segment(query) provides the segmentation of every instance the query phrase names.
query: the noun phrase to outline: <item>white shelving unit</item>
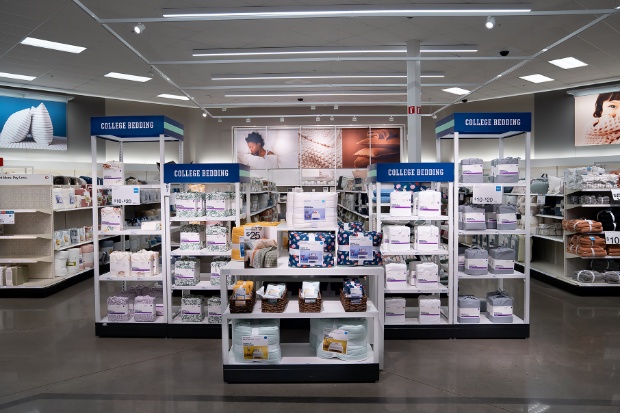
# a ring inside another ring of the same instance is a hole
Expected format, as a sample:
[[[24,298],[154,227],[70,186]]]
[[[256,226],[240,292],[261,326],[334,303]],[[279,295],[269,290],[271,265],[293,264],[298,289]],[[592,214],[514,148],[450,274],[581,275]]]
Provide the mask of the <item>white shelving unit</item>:
[[[369,166],[368,179],[370,183],[374,183],[378,201],[380,201],[383,185],[388,184],[418,182],[423,183],[430,188],[441,192],[442,186],[449,194],[447,207],[445,216],[441,214],[434,216],[393,216],[380,210],[383,204],[379,204],[375,215],[377,231],[381,231],[384,222],[396,222],[401,224],[416,222],[434,225],[441,229],[444,224],[448,229],[448,240],[453,238],[452,200],[454,167],[452,163],[397,163],[393,164],[377,164]],[[445,308],[441,313],[440,323],[435,325],[423,324],[419,322],[419,310],[417,306],[411,306],[409,301],[405,310],[405,323],[393,324],[386,324],[385,312],[385,306],[382,301],[380,307],[382,311],[381,317],[386,339],[407,339],[426,338],[428,333],[435,337],[442,334],[449,338],[449,331],[444,328],[453,323],[451,307],[452,303],[453,263],[453,251],[449,241],[436,251],[421,251],[413,249],[406,251],[388,251],[382,247],[382,255],[386,260],[391,256],[417,256],[426,257],[436,263],[441,271],[440,257],[448,257],[447,285],[443,284],[435,288],[420,287],[407,285],[396,289],[388,288],[383,279],[385,294],[396,294],[403,295],[411,301],[417,295],[432,295],[441,299],[441,295],[447,296]],[[369,188],[369,206],[372,211],[372,188]],[[427,171],[433,171],[432,175]]]
[[[165,264],[165,253],[171,229],[164,225],[164,217],[166,205],[162,194],[164,169],[160,167],[158,184],[105,186],[98,185],[96,177],[101,175],[97,146],[100,139],[110,142],[117,142],[119,151],[118,161],[123,163],[123,144],[138,142],[154,144],[158,145],[160,165],[165,165],[165,142],[178,142],[178,159],[183,160],[183,125],[164,116],[115,116],[111,117],[91,117],[91,142],[93,189],[94,199],[99,188],[126,188],[155,189],[160,191],[160,204],[162,229],[156,231],[133,228],[116,231],[102,232],[99,227],[100,219],[100,208],[96,206],[92,207],[93,238],[98,239],[100,235],[111,236],[121,236],[121,241],[124,245],[125,236],[155,235],[161,237],[162,260]],[[110,322],[104,310],[107,297],[103,295],[102,290],[107,292],[109,288],[102,288],[102,283],[114,283],[114,291],[125,290],[129,283],[146,283],[159,286],[163,289],[163,306],[167,309],[168,299],[168,274],[166,265],[161,265],[161,274],[149,277],[119,277],[101,273],[99,265],[95,262],[94,271],[95,311],[95,331],[97,336],[104,337],[166,337],[168,317],[166,313],[154,322],[135,322],[133,317],[127,322]],[[95,243],[94,256],[99,257],[99,245]]]
[[[499,191],[503,194],[503,187],[525,186],[525,193],[518,196],[525,196],[525,209],[528,213],[522,218],[525,223],[524,230],[507,231],[497,230],[484,230],[476,231],[454,230],[457,235],[451,240],[454,253],[458,252],[459,236],[472,235],[483,235],[494,238],[493,242],[487,242],[488,245],[499,246],[499,236],[504,235],[523,235],[525,239],[525,259],[523,272],[516,271],[511,275],[497,275],[492,274],[476,276],[471,276],[456,272],[453,285],[452,304],[453,318],[455,322],[455,331],[454,338],[529,338],[530,292],[530,214],[530,191],[529,187],[530,173],[531,113],[455,113],[437,122],[436,127],[437,157],[441,160],[441,139],[453,139],[454,167],[455,184],[454,199],[459,199],[459,188],[466,187],[493,188],[492,191]],[[460,149],[461,139],[465,142],[470,139],[484,139],[489,142],[497,141],[499,158],[504,157],[504,139],[525,134],[524,151],[523,155],[525,179],[526,184],[510,183],[491,183],[473,184],[460,182]],[[522,310],[523,314],[519,317],[513,315],[513,322],[508,324],[490,322],[483,313],[479,324],[459,324],[457,318],[458,293],[465,289],[469,293],[474,292],[483,302],[486,292],[497,288],[504,289],[504,284],[509,282],[512,288],[522,289],[522,291],[508,291],[515,299],[514,307]],[[458,202],[454,202],[453,216],[458,217]]]
[[[368,202],[364,202],[363,196],[369,197],[370,195],[368,191],[353,190],[337,190],[338,194],[338,219],[342,221],[344,216],[348,216],[354,219],[344,221],[360,221],[365,224],[365,228],[369,231],[372,230],[373,221],[371,209],[368,207],[368,212],[364,214],[357,211],[350,205],[350,198],[354,199],[353,203],[355,207],[365,205],[369,205]]]
[[[250,195],[258,193],[270,193],[271,191],[250,192],[249,184],[250,180],[250,167],[235,163],[223,163],[221,164],[180,164],[164,166],[164,182],[166,186],[165,201],[166,216],[165,221],[168,226],[175,222],[195,222],[220,221],[227,224],[232,235],[232,223],[239,227],[245,214],[241,214],[242,200],[244,193],[246,197],[246,211],[250,206]],[[211,285],[210,281],[211,273],[201,273],[199,284],[192,286],[176,286],[173,275],[172,257],[231,257],[231,250],[220,252],[210,251],[206,249],[198,250],[185,250],[168,248],[164,265],[167,267],[168,303],[167,308],[169,324],[168,329],[168,336],[176,338],[192,338],[196,337],[205,338],[221,338],[221,326],[217,324],[209,324],[207,314],[201,322],[183,322],[180,312],[180,306],[174,303],[173,291],[181,291],[181,295],[188,295],[194,292],[220,292],[220,286]],[[172,189],[181,185],[184,191],[187,184],[200,184],[215,190],[233,190],[235,194],[235,215],[226,217],[180,217],[170,216]],[[220,281],[225,289],[229,288],[226,284],[226,277],[222,276]],[[166,246],[172,245],[169,233]],[[204,308],[207,308],[205,299]]]
[[[373,382],[379,380],[379,371],[383,365],[383,344],[382,311],[378,307],[377,299],[382,300],[384,271],[382,267],[366,267],[336,266],[332,268],[288,268],[288,256],[284,256],[279,259],[277,268],[245,269],[242,262],[233,261],[222,269],[222,277],[230,275],[243,279],[253,279],[258,282],[262,279],[300,281],[308,279],[331,279],[335,281],[344,277],[359,277],[363,275],[368,276],[367,291],[368,299],[366,312],[345,312],[337,297],[324,296],[321,313],[309,313],[299,312],[296,294],[292,297],[283,313],[261,313],[261,301],[257,299],[253,312],[245,314],[234,314],[229,311],[227,291],[221,286],[222,303],[224,308],[222,330],[222,350],[224,381],[229,383],[242,382],[266,383],[271,382]],[[303,344],[281,342],[282,361],[278,364],[242,363],[235,361],[231,347],[228,325],[234,319],[309,319],[313,318],[368,318],[368,338],[370,347],[367,360],[347,362],[335,359],[320,359],[307,343]]]

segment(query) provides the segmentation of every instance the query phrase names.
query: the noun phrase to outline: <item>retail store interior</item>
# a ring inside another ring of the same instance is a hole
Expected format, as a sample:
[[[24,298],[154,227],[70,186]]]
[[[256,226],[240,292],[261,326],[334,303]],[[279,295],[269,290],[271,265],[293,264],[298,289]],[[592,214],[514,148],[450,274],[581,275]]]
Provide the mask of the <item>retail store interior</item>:
[[[620,412],[620,145],[620,0],[398,2],[391,0],[369,3],[221,1],[5,0],[0,8],[0,219],[0,412],[235,412],[245,408],[260,412],[333,410],[345,412]]]

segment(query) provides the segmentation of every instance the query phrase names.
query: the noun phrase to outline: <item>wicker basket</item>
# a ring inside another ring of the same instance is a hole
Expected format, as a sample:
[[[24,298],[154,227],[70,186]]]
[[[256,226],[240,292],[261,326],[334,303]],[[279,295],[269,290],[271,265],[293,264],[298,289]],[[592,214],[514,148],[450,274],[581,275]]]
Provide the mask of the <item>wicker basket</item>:
[[[304,299],[301,296],[301,289],[299,289],[298,303],[299,305],[299,312],[304,313],[320,313],[322,306],[322,296],[319,291],[318,296],[314,303],[306,303]]]
[[[251,299],[245,300],[245,305],[236,305],[239,300],[235,300],[234,294],[229,297],[229,305],[230,313],[253,313],[254,306],[256,299],[256,294],[253,290]]]
[[[352,299],[346,297],[342,289],[340,291],[340,300],[344,308],[345,312],[363,312],[367,311],[367,296],[363,296],[360,300],[360,303],[352,303]]]
[[[289,301],[286,288],[281,298],[277,299],[261,299],[261,311],[264,313],[283,313],[287,306]]]

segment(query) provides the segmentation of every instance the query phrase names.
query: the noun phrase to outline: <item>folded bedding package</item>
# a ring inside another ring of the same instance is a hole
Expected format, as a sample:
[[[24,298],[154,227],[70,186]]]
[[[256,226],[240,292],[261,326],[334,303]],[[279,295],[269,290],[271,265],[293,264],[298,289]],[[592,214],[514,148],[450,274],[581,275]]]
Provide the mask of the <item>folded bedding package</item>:
[[[338,247],[337,260],[337,264],[349,266],[364,265],[375,266],[382,265],[382,256],[380,251],[383,235],[381,232],[372,231],[368,232],[348,231],[343,230],[338,232],[337,237]]]
[[[298,267],[302,268],[319,267],[334,267],[335,235],[331,232],[312,232],[290,231],[288,235],[289,241],[289,267]]]
[[[280,362],[282,356],[280,346],[280,327],[278,319],[260,319],[242,320],[234,319],[232,327],[232,350],[236,362],[243,363],[253,363],[276,364]]]
[[[479,158],[466,158],[461,160],[461,182],[466,183],[483,183],[483,160]]]

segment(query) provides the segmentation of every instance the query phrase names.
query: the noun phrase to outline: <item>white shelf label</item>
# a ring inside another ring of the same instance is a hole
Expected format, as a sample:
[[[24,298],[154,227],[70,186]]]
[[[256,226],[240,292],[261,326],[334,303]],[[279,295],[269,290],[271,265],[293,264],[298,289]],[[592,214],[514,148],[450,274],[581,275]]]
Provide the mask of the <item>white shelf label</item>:
[[[615,245],[620,244],[620,231],[606,231],[605,234],[605,238],[606,244],[610,244]]]
[[[117,187],[112,187],[112,203],[115,205],[140,205],[140,187],[122,186]]]
[[[15,222],[15,212],[13,211],[0,211],[0,224],[14,224]]]
[[[615,201],[620,201],[620,188],[614,188],[616,189],[611,189],[612,199]]]
[[[503,189],[502,185],[473,185],[473,203],[478,204],[502,204],[502,199]]]

